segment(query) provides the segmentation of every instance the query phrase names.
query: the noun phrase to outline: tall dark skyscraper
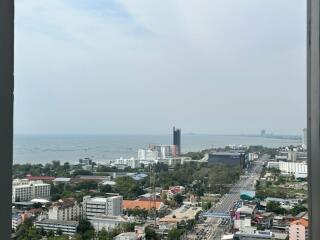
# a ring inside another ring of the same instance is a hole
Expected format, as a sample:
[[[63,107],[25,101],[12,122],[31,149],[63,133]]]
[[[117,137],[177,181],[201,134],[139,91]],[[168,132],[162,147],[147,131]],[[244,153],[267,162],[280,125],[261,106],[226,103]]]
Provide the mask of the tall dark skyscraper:
[[[173,128],[173,145],[177,146],[176,147],[176,153],[178,156],[181,155],[181,129],[176,129],[174,126]]]

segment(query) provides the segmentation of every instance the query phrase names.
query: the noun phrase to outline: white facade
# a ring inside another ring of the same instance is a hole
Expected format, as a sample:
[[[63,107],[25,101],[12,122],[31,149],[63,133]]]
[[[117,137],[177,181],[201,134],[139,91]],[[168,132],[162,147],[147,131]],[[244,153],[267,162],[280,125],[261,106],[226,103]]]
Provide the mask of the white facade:
[[[120,216],[122,213],[122,207],[123,197],[121,196],[114,196],[106,198],[98,197],[91,198],[90,196],[85,196],[83,199],[83,212],[84,216],[88,219],[93,219],[94,217],[103,216]]]
[[[249,153],[248,156],[248,160],[251,161],[257,160],[259,157],[260,156],[256,153]]]
[[[158,157],[158,152],[154,150],[148,149],[139,149],[138,152],[138,160],[156,160]]]
[[[96,231],[100,231],[104,228],[105,230],[110,231],[118,226],[127,222],[123,217],[119,216],[104,216],[100,215],[102,216],[90,217],[90,219],[89,220],[92,225]]]
[[[306,178],[308,174],[307,168],[307,164],[305,163],[289,162],[285,162],[282,161],[278,162],[268,162],[267,168],[275,168],[279,169],[282,173],[287,174],[292,174],[296,177],[294,178]]]
[[[125,232],[127,233],[122,233],[114,237],[114,240],[136,240],[138,239],[138,235],[134,232]]]
[[[133,169],[138,168],[140,167],[140,163],[138,159],[133,158],[125,159],[121,157],[121,158],[115,160],[115,162],[110,165],[123,165],[133,168]]]
[[[73,235],[76,233],[78,224],[80,224],[76,221],[63,221],[46,219],[35,223],[35,226],[40,229],[41,228],[42,228],[46,231],[52,230],[53,231],[56,233],[59,229],[61,230],[63,234],[69,235]]]
[[[26,182],[24,179],[20,181],[18,179],[14,179],[16,180],[13,180],[12,193],[12,202],[21,201],[30,201],[31,199],[38,198],[49,198],[50,196],[50,188],[51,188],[50,184],[43,183],[42,181]]]
[[[152,147],[151,145],[151,150],[158,152],[158,157],[162,159],[173,157],[176,157],[177,151],[177,147],[174,145],[153,145]]]
[[[275,239],[273,233],[269,231],[262,231],[247,229],[249,230],[244,231],[240,231],[235,233],[234,235],[235,239],[244,240],[264,240],[271,239],[269,240]]]
[[[49,209],[48,215],[49,219],[53,220],[68,221],[74,221],[79,219],[81,214],[81,209],[79,205],[76,201],[70,200],[60,200],[60,201],[53,204]]]

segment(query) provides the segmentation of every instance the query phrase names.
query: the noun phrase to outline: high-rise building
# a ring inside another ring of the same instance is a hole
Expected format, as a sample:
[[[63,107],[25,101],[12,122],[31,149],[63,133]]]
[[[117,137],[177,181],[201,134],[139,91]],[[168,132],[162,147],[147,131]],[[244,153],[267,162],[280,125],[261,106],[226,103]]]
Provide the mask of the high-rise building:
[[[181,129],[176,129],[174,126],[173,128],[173,145],[177,146],[176,147],[176,152],[178,156],[181,155]]]

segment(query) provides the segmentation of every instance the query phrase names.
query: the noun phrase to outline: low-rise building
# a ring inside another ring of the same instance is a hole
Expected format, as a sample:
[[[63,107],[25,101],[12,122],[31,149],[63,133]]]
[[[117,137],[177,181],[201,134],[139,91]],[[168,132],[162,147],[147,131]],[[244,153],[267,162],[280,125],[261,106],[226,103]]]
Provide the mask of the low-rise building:
[[[103,229],[110,231],[119,226],[122,224],[126,223],[127,221],[126,219],[120,216],[113,216],[99,215],[95,215],[93,218],[92,215],[89,219],[90,222],[96,231],[100,231]]]
[[[170,186],[168,190],[164,190],[163,189],[162,194],[166,194],[166,195],[168,199],[172,199],[178,194],[183,194],[185,191],[185,187],[181,186]]]
[[[236,232],[234,235],[234,239],[237,240],[273,240],[275,239],[274,234],[270,231],[261,231],[254,229],[247,229],[245,230]]]
[[[273,226],[273,222],[274,214],[271,212],[266,212],[264,213],[257,213],[254,218],[255,223],[258,224],[267,229],[269,229]]]
[[[129,210],[136,209],[142,209],[149,210],[153,208],[156,208],[157,212],[158,211],[164,210],[165,206],[161,200],[151,201],[153,200],[144,200],[139,199],[137,200],[123,200],[123,209],[126,210],[131,209]]]
[[[12,194],[12,202],[26,201],[30,201],[32,199],[38,198],[42,198],[46,199],[50,197],[50,191],[51,187],[50,184],[44,183],[41,181],[29,181],[25,179],[15,179],[14,181],[13,179]]]
[[[124,232],[126,233],[122,233],[118,235],[113,238],[115,240],[135,240],[139,239],[139,236],[134,232]]]
[[[61,199],[57,202],[53,203],[51,207],[49,209],[48,215],[49,219],[54,220],[68,221],[72,221],[79,220],[79,219],[81,215],[81,210],[80,206],[75,199],[71,198],[66,198],[68,199]]]
[[[113,166],[123,165],[124,166],[133,168],[133,169],[141,167],[140,166],[140,162],[139,160],[134,158],[130,158],[126,159],[121,157],[122,158],[117,159],[112,163],[110,164]]]
[[[46,232],[47,231],[53,230],[56,234],[58,230],[61,230],[63,234],[69,235],[73,235],[77,232],[77,228],[79,224],[78,221],[64,221],[56,220],[44,219],[46,220],[39,221],[35,223],[35,226],[39,229],[43,228]]]
[[[18,227],[22,224],[23,220],[21,214],[15,213],[16,214],[12,214],[12,229],[17,230]]]
[[[55,185],[62,184],[70,184],[71,180],[71,178],[70,178],[58,177],[60,178],[55,178],[53,181],[53,182]]]
[[[308,176],[307,163],[305,162],[287,162],[281,161],[277,162],[268,162],[267,168],[275,168],[280,170],[282,174],[290,174],[294,175],[295,178],[305,178]]]

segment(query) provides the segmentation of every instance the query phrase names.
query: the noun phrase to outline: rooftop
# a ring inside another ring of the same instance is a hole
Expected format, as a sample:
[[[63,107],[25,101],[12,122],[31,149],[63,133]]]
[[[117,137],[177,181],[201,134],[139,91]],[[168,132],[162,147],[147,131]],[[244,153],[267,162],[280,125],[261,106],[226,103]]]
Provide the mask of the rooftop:
[[[150,209],[155,205],[152,204],[155,204],[156,209],[159,210],[163,205],[163,203],[159,201],[155,201],[155,203],[150,202],[152,201],[146,200],[123,200],[123,208],[126,209],[133,209],[137,208],[141,209],[145,209],[149,210]]]
[[[308,220],[304,218],[302,218],[298,220],[292,222],[291,225],[301,225],[305,227],[306,228],[308,228]]]
[[[45,224],[60,225],[70,226],[77,227],[78,225],[78,221],[64,221],[56,220],[47,219],[43,220],[35,223],[41,224]]]

